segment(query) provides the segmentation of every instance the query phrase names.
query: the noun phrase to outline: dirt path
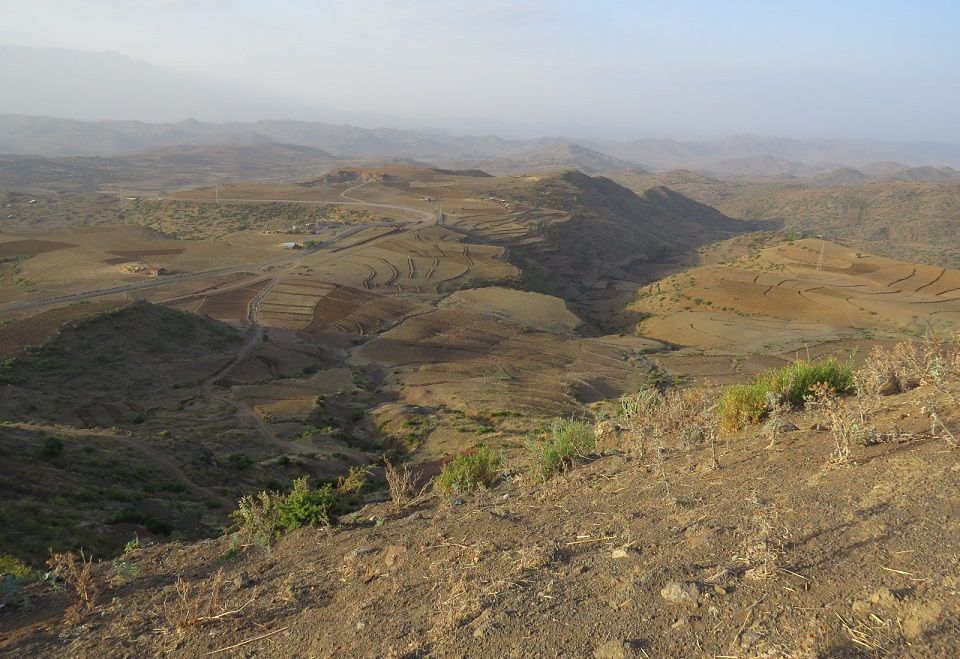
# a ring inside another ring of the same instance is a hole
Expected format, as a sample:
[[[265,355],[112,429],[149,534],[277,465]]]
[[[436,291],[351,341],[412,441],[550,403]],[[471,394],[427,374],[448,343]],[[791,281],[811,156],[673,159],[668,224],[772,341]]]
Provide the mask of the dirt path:
[[[259,322],[260,307],[263,299],[277,283],[277,278],[273,277],[260,293],[249,302],[247,312],[247,321],[251,327],[251,331],[247,339],[231,361],[205,380],[201,388],[202,395],[209,400],[218,400],[234,408],[239,417],[256,430],[265,442],[285,453],[292,452],[302,453],[315,452],[312,448],[279,438],[268,424],[245,402],[232,397],[230,390],[218,390],[214,384],[228,375],[234,368],[245,360],[263,341],[268,332]]]

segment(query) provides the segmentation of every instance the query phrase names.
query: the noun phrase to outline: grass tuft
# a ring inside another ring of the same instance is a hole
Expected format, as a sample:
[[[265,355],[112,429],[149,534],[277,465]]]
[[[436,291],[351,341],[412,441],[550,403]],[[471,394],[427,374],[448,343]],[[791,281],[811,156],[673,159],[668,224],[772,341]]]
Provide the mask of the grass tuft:
[[[813,386],[824,382],[840,395],[853,389],[855,382],[852,367],[831,357],[815,361],[799,360],[783,368],[770,370],[760,374],[750,384],[732,385],[724,390],[717,409],[717,414],[721,429],[727,432],[736,432],[751,424],[758,423],[775,404],[802,405],[806,396],[811,395]]]
[[[503,459],[499,454],[484,446],[480,446],[474,452],[461,454],[456,457],[444,467],[436,482],[436,487],[445,494],[461,494],[473,491],[482,487],[490,487],[500,478]]]
[[[586,457],[593,452],[595,445],[595,437],[592,429],[586,422],[574,419],[554,418],[551,424],[549,438],[543,442],[530,441],[527,446],[531,454],[532,470],[535,476],[544,481],[571,467],[576,459]]]

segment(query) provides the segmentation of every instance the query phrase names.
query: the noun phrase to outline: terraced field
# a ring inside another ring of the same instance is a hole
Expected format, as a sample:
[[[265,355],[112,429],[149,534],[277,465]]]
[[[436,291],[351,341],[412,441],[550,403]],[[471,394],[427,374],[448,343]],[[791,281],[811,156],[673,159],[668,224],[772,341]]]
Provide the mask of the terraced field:
[[[756,355],[778,355],[785,360],[799,353],[822,352],[817,346],[825,345],[842,354],[868,347],[878,340],[892,340],[931,329],[951,329],[960,318],[960,271],[900,262],[882,257],[863,254],[837,244],[810,239],[771,245],[751,255],[717,265],[697,267],[641,288],[634,310],[650,316],[641,323],[639,331],[649,337],[711,353],[723,353],[731,357],[712,358],[715,365],[729,362],[733,355],[739,355],[742,362],[757,361]],[[675,355],[665,361],[677,366],[682,359]]]

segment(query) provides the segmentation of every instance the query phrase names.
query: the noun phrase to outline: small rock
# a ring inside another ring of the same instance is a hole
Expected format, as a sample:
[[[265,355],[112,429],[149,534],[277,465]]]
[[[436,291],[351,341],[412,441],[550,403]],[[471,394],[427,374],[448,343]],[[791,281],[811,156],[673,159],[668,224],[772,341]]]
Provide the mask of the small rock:
[[[402,545],[390,545],[383,550],[381,558],[382,562],[387,568],[391,568],[399,560],[401,556],[407,552],[407,547]]]
[[[749,645],[754,643],[760,640],[764,637],[764,634],[757,632],[751,631],[747,631],[742,634],[741,638],[743,645]]]
[[[359,547],[347,553],[344,558],[344,562],[352,562],[365,555],[373,553],[378,550],[374,547]]]
[[[898,394],[902,392],[902,388],[898,379],[895,374],[890,373],[884,383],[880,386],[879,391],[880,395],[888,396]]]
[[[678,582],[674,581],[668,583],[661,589],[660,594],[662,598],[673,603],[684,604],[696,604],[701,593],[699,585],[694,582]]]
[[[627,439],[621,427],[611,420],[600,420],[595,427],[595,450],[605,455],[607,450],[613,450],[620,451],[628,448],[625,444]]]
[[[461,506],[465,505],[466,501],[462,498],[458,498],[453,501],[453,505],[457,506]]]
[[[254,583],[246,571],[241,571],[237,576],[235,580],[235,584],[236,588],[240,589],[248,587]]]
[[[622,559],[629,558],[630,552],[627,547],[617,547],[611,552],[611,557],[615,559]]]
[[[681,433],[681,438],[686,446],[697,447],[703,445],[705,438],[703,430],[696,426],[691,426],[684,429]]]
[[[632,649],[629,644],[619,640],[611,640],[601,645],[596,647],[593,653],[594,659],[625,659],[634,656]]]
[[[366,623],[362,621],[357,621],[356,625],[356,629],[358,630],[362,630],[366,627]]]
[[[792,422],[786,419],[777,419],[777,420],[769,422],[765,425],[769,433],[775,431],[778,433],[794,432],[800,429]]]

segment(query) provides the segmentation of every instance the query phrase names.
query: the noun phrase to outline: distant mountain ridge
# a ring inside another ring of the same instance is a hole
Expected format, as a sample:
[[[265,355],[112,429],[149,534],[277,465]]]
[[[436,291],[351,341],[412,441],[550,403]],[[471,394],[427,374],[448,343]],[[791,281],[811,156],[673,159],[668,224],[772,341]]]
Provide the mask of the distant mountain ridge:
[[[370,128],[291,120],[215,123],[187,120],[174,123],[148,123],[137,121],[86,121],[8,114],[0,116],[0,153],[47,156],[112,155],[184,145],[210,145],[251,146],[263,144],[285,144],[315,148],[342,159],[407,158],[447,167],[467,167],[507,173],[575,167],[596,174],[639,167],[659,171],[681,168],[710,172],[718,175],[811,176],[834,169],[863,167],[872,163],[897,161],[907,168],[924,166],[960,168],[960,145],[941,143],[893,143],[870,140],[798,140],[742,136],[699,142],[653,139],[618,142],[546,137],[529,140],[509,140],[494,135],[465,136],[389,128]]]

